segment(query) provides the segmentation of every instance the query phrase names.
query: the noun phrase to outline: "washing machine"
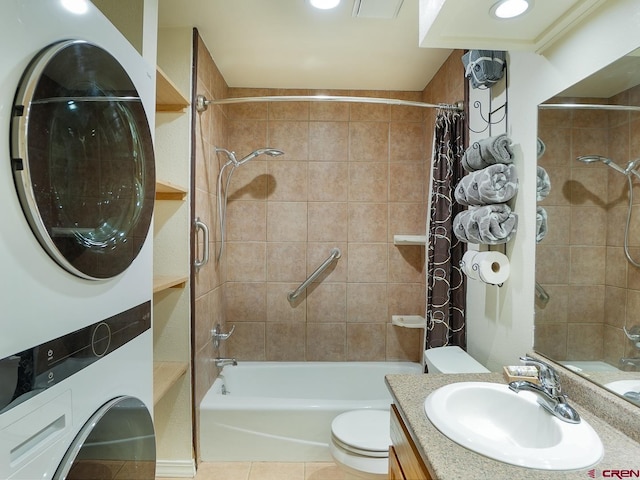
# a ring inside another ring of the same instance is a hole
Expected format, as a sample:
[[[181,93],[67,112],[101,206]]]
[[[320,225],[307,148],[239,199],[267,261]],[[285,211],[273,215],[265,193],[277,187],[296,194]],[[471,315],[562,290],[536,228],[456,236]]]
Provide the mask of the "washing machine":
[[[155,189],[155,172],[152,141],[155,67],[147,63],[120,33],[88,0],[5,0],[0,7],[0,235],[0,479],[129,478],[152,479],[155,461],[152,415],[152,237],[150,233]]]

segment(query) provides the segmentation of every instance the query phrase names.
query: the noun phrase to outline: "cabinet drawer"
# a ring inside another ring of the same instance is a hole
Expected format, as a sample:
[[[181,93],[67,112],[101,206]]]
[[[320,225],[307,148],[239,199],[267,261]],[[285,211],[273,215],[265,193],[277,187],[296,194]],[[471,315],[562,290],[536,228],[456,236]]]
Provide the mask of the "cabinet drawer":
[[[403,474],[407,480],[431,480],[431,477],[416,448],[397,410],[396,406],[392,404],[391,413],[391,439],[393,444],[392,448],[394,451]],[[392,457],[390,450],[390,463]]]

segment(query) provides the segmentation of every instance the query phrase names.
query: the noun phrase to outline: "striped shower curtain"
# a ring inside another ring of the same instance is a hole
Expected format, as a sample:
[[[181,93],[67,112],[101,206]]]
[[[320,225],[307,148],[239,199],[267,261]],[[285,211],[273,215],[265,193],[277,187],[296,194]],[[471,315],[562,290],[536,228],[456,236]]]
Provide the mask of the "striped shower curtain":
[[[459,265],[465,250],[465,245],[457,239],[452,230],[454,216],[463,209],[454,199],[454,188],[465,173],[460,162],[464,149],[464,115],[460,112],[442,109],[438,110],[435,125],[432,167],[432,180],[430,188],[430,202],[427,223],[428,235],[426,279],[427,288],[426,315],[427,320],[426,341],[426,348],[454,345],[466,348],[465,310],[466,304],[466,286],[463,274]]]

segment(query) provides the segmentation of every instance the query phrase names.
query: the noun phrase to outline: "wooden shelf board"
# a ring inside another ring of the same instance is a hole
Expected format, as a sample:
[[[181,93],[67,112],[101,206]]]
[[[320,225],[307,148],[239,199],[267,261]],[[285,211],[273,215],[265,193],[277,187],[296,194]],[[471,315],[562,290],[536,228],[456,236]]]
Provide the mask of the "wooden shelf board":
[[[154,406],[170,389],[188,370],[188,362],[154,362],[153,371],[154,395]]]
[[[156,110],[162,112],[183,112],[189,105],[189,100],[186,99],[175,85],[158,66],[156,69]]]
[[[156,180],[156,200],[184,200],[188,191],[185,188],[168,181],[162,180]]]
[[[188,279],[188,275],[155,275],[153,282],[153,294],[170,288],[184,288]]]

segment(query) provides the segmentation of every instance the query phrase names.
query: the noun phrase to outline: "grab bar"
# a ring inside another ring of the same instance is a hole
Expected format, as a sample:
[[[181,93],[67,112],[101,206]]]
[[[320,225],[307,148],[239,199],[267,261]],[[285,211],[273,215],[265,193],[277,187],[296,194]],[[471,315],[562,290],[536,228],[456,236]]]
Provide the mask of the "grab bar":
[[[289,302],[293,302],[309,285],[311,283],[316,280],[329,265],[336,259],[341,258],[341,251],[337,248],[333,248],[330,253],[330,256],[308,277],[297,289],[293,291],[288,293],[287,297]]]
[[[536,280],[535,285],[535,289],[536,297],[541,301],[543,305],[545,305],[549,302],[550,298],[549,294],[546,291],[542,286],[543,285],[539,284]]]
[[[209,230],[206,224],[197,217],[195,221],[194,220],[196,238],[197,238],[198,230],[203,230],[203,257],[201,260],[196,258],[194,261],[194,266],[197,273],[202,267],[208,263],[209,259]]]

